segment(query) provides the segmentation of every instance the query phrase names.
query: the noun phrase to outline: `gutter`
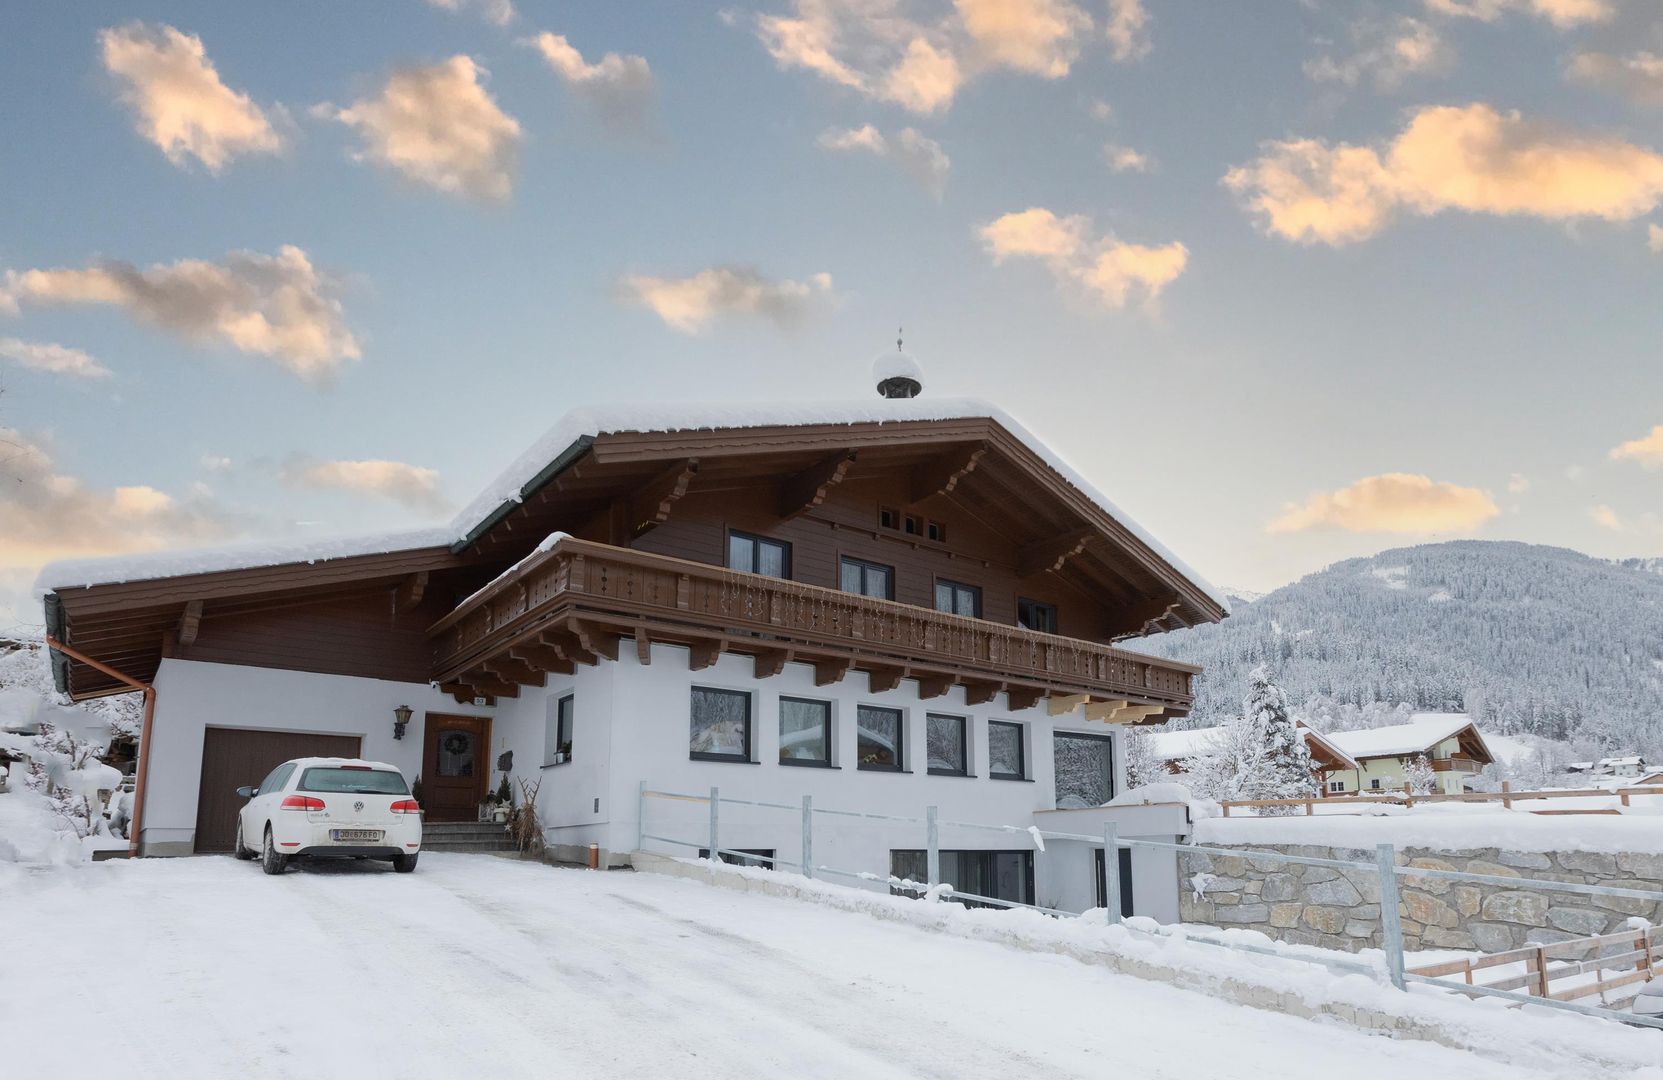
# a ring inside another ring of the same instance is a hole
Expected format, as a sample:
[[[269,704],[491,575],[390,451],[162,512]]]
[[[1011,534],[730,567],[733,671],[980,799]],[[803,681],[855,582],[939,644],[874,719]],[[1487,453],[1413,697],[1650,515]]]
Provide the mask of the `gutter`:
[[[461,554],[478,538],[524,503],[525,499],[532,495],[587,453],[595,441],[593,436],[584,435],[579,437],[549,464],[519,488],[518,498],[506,500],[474,526],[460,539],[450,546],[451,554]]]
[[[129,824],[129,859],[139,855],[139,840],[146,788],[153,720],[157,694],[153,685],[139,681],[62,643],[51,631],[62,627],[52,625],[52,602],[57,597],[53,593],[48,599],[48,614],[49,632],[46,639],[59,688],[66,693],[68,664],[71,659],[81,662],[144,694],[145,702],[138,751],[133,809]],[[60,680],[57,672],[60,662],[64,674]]]

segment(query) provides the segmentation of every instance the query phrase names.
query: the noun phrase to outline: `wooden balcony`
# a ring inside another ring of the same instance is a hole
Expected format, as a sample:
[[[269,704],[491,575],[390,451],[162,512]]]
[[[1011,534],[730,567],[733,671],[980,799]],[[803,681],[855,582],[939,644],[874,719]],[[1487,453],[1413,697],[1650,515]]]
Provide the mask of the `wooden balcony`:
[[[1188,712],[1197,668],[1104,645],[724,568],[565,537],[518,564],[431,627],[435,681],[460,697],[477,693],[513,697],[519,685],[542,685],[548,672],[572,673],[576,664],[616,660],[621,643],[634,646],[641,662],[650,662],[652,642],[686,646],[693,670],[709,667],[724,651],[752,656],[757,677],[778,674],[786,662],[812,663],[820,686],[839,681],[851,670],[866,672],[873,693],[892,689],[904,678],[917,679],[921,697],[936,697],[961,684],[971,704],[987,702],[1002,692],[1013,710],[1029,707],[1046,697],[1054,714],[1085,704],[1087,718],[1115,723],[1153,723]]]
[[[1470,758],[1458,757],[1433,759],[1429,762],[1434,772],[1453,772],[1474,775],[1481,773],[1485,764]]]

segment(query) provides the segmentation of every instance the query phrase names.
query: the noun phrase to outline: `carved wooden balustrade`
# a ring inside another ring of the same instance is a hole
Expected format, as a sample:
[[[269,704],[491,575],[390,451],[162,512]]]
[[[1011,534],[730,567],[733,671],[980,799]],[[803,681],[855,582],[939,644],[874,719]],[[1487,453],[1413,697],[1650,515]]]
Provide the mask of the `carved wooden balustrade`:
[[[533,650],[580,662],[600,654],[615,657],[618,638],[634,639],[643,658],[649,641],[688,644],[709,663],[723,650],[814,663],[830,683],[851,668],[877,673],[891,685],[903,675],[944,687],[953,683],[979,687],[981,701],[1002,689],[1031,703],[1042,696],[1083,696],[1088,701],[1147,707],[1138,719],[1188,710],[1195,667],[1098,644],[826,588],[565,537],[510,569],[430,628],[435,650],[435,682],[479,685],[492,679],[499,657],[518,664]],[[558,669],[543,663],[532,670]]]

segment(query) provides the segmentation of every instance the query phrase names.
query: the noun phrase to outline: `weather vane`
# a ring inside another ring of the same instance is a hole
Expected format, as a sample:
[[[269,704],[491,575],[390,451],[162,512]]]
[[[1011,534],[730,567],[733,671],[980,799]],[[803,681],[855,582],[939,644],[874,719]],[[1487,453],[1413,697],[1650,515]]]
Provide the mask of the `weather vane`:
[[[903,342],[904,328],[898,327],[897,347],[897,351],[900,352],[904,351],[902,346]]]

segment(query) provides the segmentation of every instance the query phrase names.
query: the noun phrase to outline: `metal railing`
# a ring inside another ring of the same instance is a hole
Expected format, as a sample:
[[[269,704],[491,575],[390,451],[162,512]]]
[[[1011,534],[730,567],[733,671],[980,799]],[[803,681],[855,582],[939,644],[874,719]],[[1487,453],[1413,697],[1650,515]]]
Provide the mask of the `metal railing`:
[[[1249,800],[1224,800],[1220,803],[1224,817],[1231,817],[1231,809],[1255,809],[1271,807],[1303,807],[1306,816],[1313,815],[1318,807],[1360,813],[1362,807],[1378,805],[1395,805],[1407,807],[1425,803],[1501,803],[1504,809],[1512,809],[1512,803],[1537,800],[1599,798],[1615,799],[1626,809],[1634,797],[1663,796],[1663,786],[1654,785],[1604,789],[1529,790],[1513,792],[1508,781],[1503,781],[1498,792],[1479,792],[1414,794],[1406,783],[1402,790],[1371,789],[1367,791],[1288,798]],[[1616,809],[1585,811],[1549,811],[1545,812],[1615,813]]]
[[[1406,969],[1404,936],[1399,905],[1399,878],[1439,879],[1663,903],[1663,892],[1398,865],[1394,844],[1377,844],[1373,863],[1269,851],[1119,837],[1116,822],[1106,822],[1101,835],[1044,830],[1037,827],[942,820],[935,806],[927,806],[922,817],[816,807],[808,794],[797,804],[725,797],[716,786],[704,794],[658,791],[641,781],[638,789],[636,850],[644,851],[647,840],[705,852],[708,859],[719,862],[723,854],[757,866],[765,861],[751,852],[721,846],[722,804],[799,814],[801,819],[801,858],[795,861],[774,856],[766,860],[770,868],[790,867],[809,879],[828,875],[930,899],[952,898],[1002,908],[1030,910],[1061,918],[1077,918],[1083,913],[968,892],[940,880],[940,830],[945,827],[1026,837],[1041,854],[1046,840],[1079,842],[1102,847],[1104,852],[1138,848],[1324,867],[1377,878],[1385,971],[1379,965],[1316,951],[1295,951],[1206,936],[1185,927],[1183,941],[1312,964],[1343,973],[1363,973],[1377,979],[1384,975],[1396,989],[1406,991],[1411,983],[1429,985],[1471,996],[1499,997],[1521,1005],[1534,1005],[1663,1030],[1663,1019],[1477,984],[1457,983]],[[927,882],[821,864],[812,857],[816,815],[922,827],[926,856]],[[707,835],[695,841],[646,831],[649,799],[708,805]],[[1172,935],[1124,923],[1118,859],[1104,856],[1099,881],[1107,923],[1148,938],[1171,939]]]

